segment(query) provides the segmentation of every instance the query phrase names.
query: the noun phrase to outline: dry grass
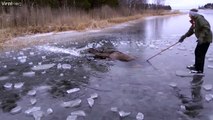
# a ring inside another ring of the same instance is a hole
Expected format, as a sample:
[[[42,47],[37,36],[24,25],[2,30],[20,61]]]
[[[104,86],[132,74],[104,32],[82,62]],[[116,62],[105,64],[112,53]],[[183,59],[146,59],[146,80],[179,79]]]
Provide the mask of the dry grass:
[[[25,35],[30,34],[43,33],[55,31],[56,32],[71,30],[75,30],[79,31],[88,29],[92,29],[101,28],[113,25],[114,24],[121,23],[145,17],[146,16],[176,14],[180,12],[176,12],[172,13],[167,11],[131,11],[131,15],[127,8],[123,8],[113,9],[106,6],[104,6],[104,7],[87,12],[79,10],[73,9],[65,9],[53,10],[49,8],[44,8],[40,9],[36,8],[30,8],[30,10],[26,7],[22,7],[17,10],[11,9],[9,14],[3,13],[0,16],[0,43],[3,43],[13,37]]]

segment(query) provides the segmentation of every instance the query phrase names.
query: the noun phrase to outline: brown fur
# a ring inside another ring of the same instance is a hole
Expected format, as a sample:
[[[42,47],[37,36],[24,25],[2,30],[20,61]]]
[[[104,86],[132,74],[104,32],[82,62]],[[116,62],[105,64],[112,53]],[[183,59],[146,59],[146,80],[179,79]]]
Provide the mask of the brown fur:
[[[118,51],[101,51],[93,48],[89,48],[88,51],[88,52],[94,54],[95,56],[93,57],[101,59],[106,59],[108,58],[114,60],[118,60],[127,62],[133,60],[134,60],[134,58],[128,55]]]

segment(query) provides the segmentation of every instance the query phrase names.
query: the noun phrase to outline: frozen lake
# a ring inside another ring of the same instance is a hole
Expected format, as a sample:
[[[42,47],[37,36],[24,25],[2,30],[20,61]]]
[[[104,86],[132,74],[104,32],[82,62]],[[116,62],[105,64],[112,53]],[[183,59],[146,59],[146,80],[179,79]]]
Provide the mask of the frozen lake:
[[[187,71],[186,66],[194,63],[194,49],[196,45],[196,40],[195,36],[188,38],[182,43],[175,46],[149,61],[151,63],[145,62],[148,58],[178,41],[181,35],[185,34],[190,26],[188,15],[184,15],[157,17],[151,17],[144,20],[138,20],[116,26],[102,30],[93,31],[82,33],[65,32],[60,34],[47,34],[50,36],[45,37],[41,35],[34,36],[33,39],[46,39],[53,42],[46,44],[34,46],[16,50],[9,50],[0,53],[0,113],[1,119],[8,120],[34,120],[33,116],[45,120],[65,120],[70,116],[76,116],[76,113],[70,113],[78,110],[77,120],[135,120],[138,113],[144,114],[144,120],[213,120],[213,101],[210,101],[213,97],[212,87],[213,83],[212,79],[213,75],[213,49],[211,44],[206,57],[205,70],[205,76],[181,77],[176,76],[176,71]],[[117,50],[136,57],[135,61],[127,62],[91,59],[84,51],[90,47]],[[208,20],[213,27],[213,11],[200,11]],[[17,107],[17,113],[10,114],[11,109]],[[183,100],[183,98],[191,99],[186,104]],[[187,106],[187,111],[184,110],[184,106]]]

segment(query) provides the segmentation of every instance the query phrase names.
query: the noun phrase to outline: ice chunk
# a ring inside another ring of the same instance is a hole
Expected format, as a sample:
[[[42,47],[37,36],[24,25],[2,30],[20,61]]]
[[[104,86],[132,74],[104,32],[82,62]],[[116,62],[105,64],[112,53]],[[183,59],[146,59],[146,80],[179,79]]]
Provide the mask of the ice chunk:
[[[136,120],[144,120],[144,114],[140,112],[136,115]]]
[[[32,72],[25,72],[24,71],[23,76],[30,77],[31,77],[35,76],[35,72],[31,71]]]
[[[209,70],[210,69],[213,69],[213,66],[212,65],[208,65]]]
[[[38,65],[42,65],[42,62],[38,62]]]
[[[84,111],[80,110],[72,112],[71,111],[71,115],[74,116],[86,116],[86,113]]]
[[[31,105],[35,105],[37,102],[37,100],[33,98],[31,99],[30,100]]]
[[[23,107],[18,106],[14,108],[9,112],[12,114],[16,114],[20,112],[21,112],[22,108]]]
[[[185,51],[187,49],[184,47],[178,47],[179,50]]]
[[[22,63],[25,63],[26,61],[26,59],[20,59],[21,64]]]
[[[132,113],[128,112],[120,111],[119,112],[120,117],[125,117],[130,115]]]
[[[56,65],[54,64],[42,64],[44,65],[40,65],[32,67],[31,69],[36,71],[49,69],[53,67],[54,66]]]
[[[62,67],[61,63],[60,62],[57,66],[57,69],[61,69]]]
[[[90,107],[92,107],[94,104],[94,99],[90,98],[87,99],[87,100]]]
[[[46,71],[44,71],[40,73],[45,74],[46,74]]]
[[[169,86],[174,87],[172,88],[177,87],[177,84],[175,83],[170,83]]]
[[[9,77],[7,76],[2,76],[0,77],[0,81],[1,81],[9,79]]]
[[[207,84],[202,87],[207,91],[208,91],[212,90],[213,86],[211,84]]]
[[[65,75],[62,73],[59,75],[62,77]]]
[[[7,83],[3,85],[5,86],[4,87],[7,89],[11,89],[13,85],[12,83]]]
[[[186,109],[187,108],[183,105],[181,105],[180,108],[182,111],[185,111]]]
[[[72,107],[76,107],[80,105],[81,104],[81,100],[79,99],[75,99],[77,100],[67,101],[69,102],[64,102],[60,105],[63,107],[67,108]]]
[[[33,62],[30,62],[29,65],[33,65]]]
[[[210,62],[213,62],[213,58],[208,58],[209,63]]]
[[[42,59],[46,59],[46,56],[42,56]]]
[[[71,69],[71,65],[69,64],[62,64],[62,68],[65,69]]]
[[[213,94],[208,94],[204,96],[206,97],[205,98],[207,102],[211,101],[213,98]]]
[[[32,112],[32,114],[34,118],[34,120],[41,120],[42,116],[43,118],[44,113],[43,112],[39,110],[40,111],[36,111]]]
[[[34,53],[35,52],[30,52],[30,56],[31,54],[33,57]]]
[[[41,107],[33,107],[31,108],[30,108],[24,112],[25,114],[29,115],[36,111],[40,111],[41,109]]]
[[[155,48],[155,45],[151,44],[148,46],[151,48]]]
[[[92,93],[94,94],[91,94],[90,98],[94,99],[98,98],[98,94],[96,93]]]
[[[47,112],[48,115],[53,113],[53,109],[51,108],[49,108],[48,107]]]
[[[74,115],[69,115],[66,120],[77,120],[77,116],[76,115],[72,116]]]
[[[29,90],[27,94],[30,96],[35,96],[36,94],[36,90],[30,90],[30,92]]]
[[[111,107],[111,111],[114,112],[118,112],[118,108],[116,107]]]
[[[19,89],[23,87],[24,83],[25,82],[22,82],[14,84],[14,88],[17,89]]]
[[[80,91],[80,88],[72,88],[74,89],[67,90],[67,92],[68,94]]]

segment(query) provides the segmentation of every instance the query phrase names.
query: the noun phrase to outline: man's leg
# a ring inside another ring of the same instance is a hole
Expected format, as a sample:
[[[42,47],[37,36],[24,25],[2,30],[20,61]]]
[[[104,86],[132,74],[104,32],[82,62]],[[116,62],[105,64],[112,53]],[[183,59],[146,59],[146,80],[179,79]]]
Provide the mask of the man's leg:
[[[209,47],[210,43],[205,43],[201,44],[197,44],[195,51],[195,67],[197,71],[199,71],[203,72],[204,68],[205,60],[205,56]]]

